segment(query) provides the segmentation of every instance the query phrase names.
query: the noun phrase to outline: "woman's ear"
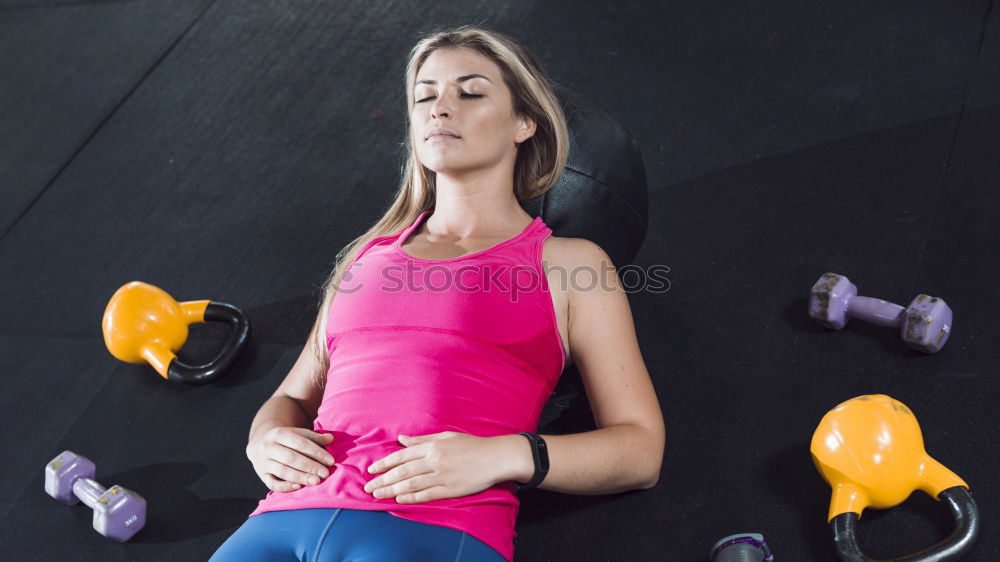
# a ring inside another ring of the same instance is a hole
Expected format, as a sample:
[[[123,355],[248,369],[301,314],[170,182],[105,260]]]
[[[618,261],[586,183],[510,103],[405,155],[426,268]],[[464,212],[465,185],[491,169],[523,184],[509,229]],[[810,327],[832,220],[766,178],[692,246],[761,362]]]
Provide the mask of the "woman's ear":
[[[523,117],[518,120],[519,123],[517,132],[515,136],[515,144],[519,144],[527,140],[533,136],[536,130],[536,123],[531,117]]]

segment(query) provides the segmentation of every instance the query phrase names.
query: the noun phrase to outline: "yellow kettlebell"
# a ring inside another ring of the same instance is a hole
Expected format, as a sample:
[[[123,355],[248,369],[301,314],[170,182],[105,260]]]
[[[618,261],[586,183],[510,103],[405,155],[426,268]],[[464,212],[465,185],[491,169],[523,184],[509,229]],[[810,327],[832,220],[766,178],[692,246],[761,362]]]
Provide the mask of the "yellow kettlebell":
[[[206,300],[178,302],[162,289],[140,281],[132,281],[119,288],[110,299],[103,316],[102,327],[106,347],[115,358],[130,363],[148,362],[163,378],[191,384],[203,384],[213,382],[223,375],[236,358],[248,339],[250,328],[249,322],[241,311],[232,305]],[[227,322],[234,327],[230,337],[217,357],[205,365],[191,366],[179,361],[175,354],[187,340],[189,324],[207,321]]]
[[[964,553],[972,546],[979,529],[978,511],[965,482],[954,473],[926,453],[919,425],[910,408],[885,394],[860,396],[839,404],[823,417],[813,436],[810,449],[814,463],[822,476],[832,486],[832,496],[828,516],[838,553],[842,560],[861,561],[872,560],[860,552],[855,536],[856,524],[865,507],[890,508],[903,502],[914,491],[919,489],[948,504],[956,521],[955,532],[939,544],[912,555],[905,559],[932,561],[946,560]]]

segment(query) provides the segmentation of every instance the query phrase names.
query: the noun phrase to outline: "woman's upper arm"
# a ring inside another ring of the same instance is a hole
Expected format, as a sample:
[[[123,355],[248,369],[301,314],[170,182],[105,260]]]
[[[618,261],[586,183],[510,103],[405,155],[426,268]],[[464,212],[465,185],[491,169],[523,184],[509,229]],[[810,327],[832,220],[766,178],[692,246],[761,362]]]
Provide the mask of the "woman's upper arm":
[[[316,322],[296,362],[272,396],[285,395],[298,401],[306,411],[311,421],[315,419],[322,397],[325,384],[325,378],[321,372],[322,368],[317,357],[314,334],[318,324]]]
[[[567,258],[572,264],[569,288],[569,345],[589,399],[598,428],[626,424],[638,425],[647,429],[662,448],[664,437],[664,423],[658,399],[641,354],[627,296],[621,286],[617,272],[611,260],[600,246],[586,239],[575,239]],[[579,267],[590,269],[582,275],[576,272]]]

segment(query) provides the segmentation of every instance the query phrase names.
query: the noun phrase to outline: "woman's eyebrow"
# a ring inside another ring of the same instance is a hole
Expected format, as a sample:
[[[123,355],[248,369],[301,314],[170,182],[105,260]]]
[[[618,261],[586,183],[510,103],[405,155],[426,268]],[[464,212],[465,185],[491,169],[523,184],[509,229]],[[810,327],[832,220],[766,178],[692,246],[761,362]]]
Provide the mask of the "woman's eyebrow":
[[[460,83],[470,79],[476,77],[485,79],[491,83],[493,82],[490,79],[483,75],[479,74],[467,74],[457,78],[456,81]],[[428,79],[424,79],[417,82],[416,85],[423,84],[430,84],[432,85],[437,84],[437,81]]]

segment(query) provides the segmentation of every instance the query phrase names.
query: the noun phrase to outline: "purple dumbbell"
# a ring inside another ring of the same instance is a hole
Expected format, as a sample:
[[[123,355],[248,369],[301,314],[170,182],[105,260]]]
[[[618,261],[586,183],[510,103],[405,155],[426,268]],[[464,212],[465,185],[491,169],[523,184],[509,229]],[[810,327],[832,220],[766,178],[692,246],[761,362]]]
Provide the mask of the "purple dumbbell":
[[[143,497],[132,491],[117,485],[106,489],[94,480],[95,466],[93,462],[86,458],[69,451],[64,451],[45,466],[45,489],[47,493],[58,500],[70,505],[76,505],[80,500],[93,510],[93,527],[101,534],[119,542],[125,542],[143,528],[146,520],[146,502]]]
[[[857,295],[857,287],[844,276],[833,273],[826,273],[812,286],[809,303],[809,315],[827,327],[836,330],[843,328],[851,317],[887,327],[900,327],[902,340],[912,348],[927,353],[935,353],[943,347],[951,333],[953,316],[952,310],[942,299],[923,294],[917,296],[907,308],[878,299]]]

